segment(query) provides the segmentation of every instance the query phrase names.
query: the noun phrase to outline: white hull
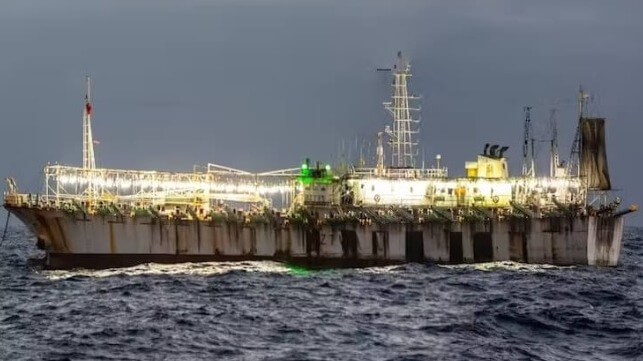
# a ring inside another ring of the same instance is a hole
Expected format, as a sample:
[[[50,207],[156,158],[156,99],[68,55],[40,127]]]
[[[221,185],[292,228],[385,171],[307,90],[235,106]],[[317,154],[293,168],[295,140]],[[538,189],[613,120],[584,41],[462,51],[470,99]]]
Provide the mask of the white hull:
[[[315,228],[293,224],[285,225],[280,221],[265,223],[247,223],[182,220],[147,217],[91,216],[70,214],[63,211],[32,208],[7,207],[30,228],[38,238],[40,247],[48,253],[48,266],[52,268],[82,266],[110,267],[111,258],[115,265],[149,262],[177,262],[192,261],[270,259],[310,264],[353,266],[410,262],[462,263],[508,261],[562,265],[591,265],[614,266],[618,264],[622,241],[623,217],[533,218],[462,222],[431,222],[416,224],[399,223],[382,225],[368,224],[323,225]],[[105,265],[93,265],[92,259]]]

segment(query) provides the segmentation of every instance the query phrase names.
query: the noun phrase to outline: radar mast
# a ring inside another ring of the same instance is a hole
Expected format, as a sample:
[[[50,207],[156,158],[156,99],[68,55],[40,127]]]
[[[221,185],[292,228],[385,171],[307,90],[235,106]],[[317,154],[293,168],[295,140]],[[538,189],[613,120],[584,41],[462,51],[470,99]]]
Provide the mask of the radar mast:
[[[390,112],[393,117],[393,128],[386,126],[386,132],[390,138],[390,144],[392,152],[391,162],[393,167],[402,168],[412,168],[416,166],[417,147],[418,143],[416,137],[419,132],[416,125],[419,123],[419,119],[413,118],[413,114],[420,111],[420,108],[412,108],[409,102],[420,98],[409,94],[408,87],[408,82],[411,75],[410,66],[409,62],[404,59],[401,52],[397,53],[397,63],[392,70],[393,74],[393,90],[392,101],[383,103],[386,109]]]

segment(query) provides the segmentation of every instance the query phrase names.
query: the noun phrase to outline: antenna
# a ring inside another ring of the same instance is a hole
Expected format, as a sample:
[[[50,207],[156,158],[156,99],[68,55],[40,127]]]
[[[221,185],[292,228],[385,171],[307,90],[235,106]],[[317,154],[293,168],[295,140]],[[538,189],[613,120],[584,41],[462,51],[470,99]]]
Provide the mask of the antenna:
[[[390,112],[393,117],[393,126],[392,131],[389,127],[386,131],[391,140],[390,143],[392,150],[392,166],[402,168],[415,167],[415,158],[418,152],[415,148],[418,144],[414,137],[420,132],[413,127],[420,121],[412,117],[412,113],[420,111],[420,108],[414,108],[410,106],[409,102],[418,98],[408,93],[408,81],[411,76],[410,65],[403,57],[401,52],[397,52],[397,64],[392,68],[393,76],[393,90],[392,101],[383,103],[386,109]],[[382,69],[381,67],[380,71],[390,71],[390,69]]]
[[[359,163],[359,167],[365,167],[366,163],[365,159],[364,158],[364,144],[365,142],[363,138],[361,143],[360,150],[360,154]]]
[[[579,86],[579,97],[578,101],[579,111],[579,119],[586,117],[587,107],[587,102],[590,97],[590,94],[586,93],[582,87],[583,86]]]
[[[534,151],[534,140],[531,136],[531,117],[530,113],[532,108],[531,106],[524,106],[523,109],[525,116],[524,123],[523,146],[523,155],[522,176],[535,176]],[[531,140],[531,158],[529,161],[529,143]]]
[[[422,149],[422,161],[421,168],[424,169],[425,169],[425,150],[423,146]]]
[[[556,116],[557,109],[553,107],[550,111],[550,115],[549,119],[551,131],[552,136],[550,146],[550,177],[555,177],[557,168],[560,166],[560,160],[558,148],[558,136]]]

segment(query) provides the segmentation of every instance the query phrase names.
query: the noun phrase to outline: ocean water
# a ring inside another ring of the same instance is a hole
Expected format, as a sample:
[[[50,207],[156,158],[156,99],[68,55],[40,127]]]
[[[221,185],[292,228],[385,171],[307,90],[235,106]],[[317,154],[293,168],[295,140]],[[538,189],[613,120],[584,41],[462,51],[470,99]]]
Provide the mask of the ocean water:
[[[0,248],[0,360],[176,360],[209,359],[268,360],[413,360],[440,359],[525,360],[596,360],[643,359],[643,230],[630,228],[626,233],[620,266],[615,268],[561,267],[501,263],[455,266],[409,264],[402,266],[361,269],[310,271],[270,262],[216,263],[169,265],[149,264],[130,268],[105,270],[43,271],[29,266],[28,258],[39,255],[34,239],[25,230],[11,230]]]

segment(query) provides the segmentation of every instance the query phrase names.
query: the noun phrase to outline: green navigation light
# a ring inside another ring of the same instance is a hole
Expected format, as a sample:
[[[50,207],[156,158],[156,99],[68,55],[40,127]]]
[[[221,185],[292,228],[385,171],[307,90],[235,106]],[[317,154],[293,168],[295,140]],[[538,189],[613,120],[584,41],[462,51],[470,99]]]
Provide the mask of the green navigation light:
[[[330,172],[331,171],[331,167],[330,164],[327,164],[325,167],[326,171]]]
[[[307,170],[308,169],[308,165],[305,163],[304,162],[301,166],[302,171],[303,170]]]

